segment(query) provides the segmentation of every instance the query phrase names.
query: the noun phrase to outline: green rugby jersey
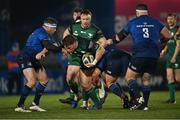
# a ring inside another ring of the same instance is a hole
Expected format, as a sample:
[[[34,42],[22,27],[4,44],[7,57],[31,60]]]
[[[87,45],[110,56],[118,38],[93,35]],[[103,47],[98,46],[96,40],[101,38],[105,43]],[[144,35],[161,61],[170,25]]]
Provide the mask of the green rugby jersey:
[[[91,43],[92,42],[96,42],[101,38],[105,36],[103,35],[101,30],[96,26],[93,24],[89,25],[91,26],[87,28],[83,28],[82,29],[81,24],[80,22],[76,23],[75,23],[70,26],[68,30],[69,30],[70,34],[76,36],[78,40],[78,47],[75,51],[75,53],[84,53],[89,52],[88,49],[88,48]]]
[[[175,39],[171,39],[167,42],[168,52],[168,59],[170,60],[172,57],[175,51],[176,45],[176,40]],[[178,26],[176,26],[172,28],[169,28],[170,31],[173,36],[175,35],[178,29]],[[178,54],[178,56],[179,56],[179,55]]]

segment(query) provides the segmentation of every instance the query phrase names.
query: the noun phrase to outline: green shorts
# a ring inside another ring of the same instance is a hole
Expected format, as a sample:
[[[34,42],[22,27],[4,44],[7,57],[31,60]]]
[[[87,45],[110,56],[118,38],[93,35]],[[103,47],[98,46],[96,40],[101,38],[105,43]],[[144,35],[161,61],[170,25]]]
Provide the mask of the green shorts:
[[[172,64],[170,61],[170,59],[167,59],[166,66],[166,68],[179,69],[180,69],[180,58],[179,56],[176,60],[176,63]]]
[[[81,66],[82,64],[82,62],[81,57],[80,57],[76,54],[71,54],[68,58],[68,65],[72,65]]]

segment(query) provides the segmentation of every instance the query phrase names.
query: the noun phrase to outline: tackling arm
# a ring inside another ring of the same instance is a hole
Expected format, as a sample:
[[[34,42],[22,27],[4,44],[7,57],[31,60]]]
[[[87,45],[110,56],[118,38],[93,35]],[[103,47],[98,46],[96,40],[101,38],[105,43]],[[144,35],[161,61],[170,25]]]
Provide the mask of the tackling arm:
[[[123,30],[121,31],[115,35],[115,38],[113,39],[113,43],[117,44],[118,43],[122,41],[122,40],[128,36],[128,34],[124,31]]]

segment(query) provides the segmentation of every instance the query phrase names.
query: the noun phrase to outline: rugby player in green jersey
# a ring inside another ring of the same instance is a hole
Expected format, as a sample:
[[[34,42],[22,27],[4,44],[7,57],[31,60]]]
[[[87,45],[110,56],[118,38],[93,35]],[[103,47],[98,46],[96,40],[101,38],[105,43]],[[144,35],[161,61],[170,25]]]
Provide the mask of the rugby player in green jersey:
[[[168,27],[172,35],[172,36],[176,36],[174,38],[170,39],[167,43],[165,47],[161,52],[161,55],[162,57],[166,55],[167,53],[166,67],[166,71],[167,75],[166,75],[168,82],[169,95],[169,99],[165,102],[167,103],[174,104],[176,103],[175,94],[175,84],[176,82],[180,82],[180,45],[179,32],[179,28],[176,24],[176,15],[171,13],[172,14],[168,14],[167,19],[167,21]]]
[[[67,48],[67,52],[71,54],[68,58],[68,65],[67,76],[66,78],[69,85],[72,91],[77,94],[77,99],[75,99],[71,105],[71,108],[75,108],[77,106],[78,92],[78,87],[76,83],[74,81],[75,75],[76,77],[79,73],[79,83],[82,89],[82,95],[83,99],[87,99],[91,98],[94,103],[93,109],[97,109],[101,108],[101,106],[99,98],[96,93],[95,89],[92,83],[92,73],[94,69],[93,69],[96,64],[100,59],[104,53],[104,48],[106,45],[106,40],[101,31],[98,27],[91,23],[91,19],[92,15],[90,11],[88,10],[83,10],[81,14],[81,22],[76,23],[67,28],[64,33],[63,38],[64,38],[68,35],[72,35],[76,37],[78,41],[78,46],[75,51],[71,51],[70,48]],[[87,62],[87,59],[84,58],[88,58],[91,62]]]

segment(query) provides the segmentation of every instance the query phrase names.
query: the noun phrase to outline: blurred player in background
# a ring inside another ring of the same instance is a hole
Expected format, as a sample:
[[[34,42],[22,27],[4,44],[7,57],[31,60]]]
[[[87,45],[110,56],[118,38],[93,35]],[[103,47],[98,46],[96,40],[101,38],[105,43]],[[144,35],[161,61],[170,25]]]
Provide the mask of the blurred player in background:
[[[168,28],[170,31],[172,36],[174,36],[173,38],[168,41],[165,47],[161,52],[161,55],[162,57],[166,55],[167,54],[166,66],[166,70],[168,83],[169,95],[169,99],[165,102],[168,103],[174,104],[176,103],[175,92],[175,88],[176,82],[180,82],[180,41],[178,37],[175,37],[179,35],[178,29],[180,30],[176,23],[176,15],[172,13],[170,13],[169,15],[168,13],[167,20]]]
[[[75,8],[73,11],[73,23],[77,22],[81,22],[80,21],[81,12],[84,11],[80,8]]]
[[[137,17],[129,21],[122,31],[116,34],[116,39],[114,39],[114,43],[117,43],[121,41],[130,34],[132,37],[133,43],[132,48],[133,46],[133,51],[131,60],[125,76],[126,81],[127,80],[131,95],[131,97],[135,99],[135,101],[130,109],[132,110],[137,109],[149,110],[148,109],[148,102],[151,89],[150,84],[151,75],[152,75],[155,70],[155,66],[157,65],[158,57],[159,59],[159,54],[158,41],[161,35],[166,39],[172,38],[171,37],[171,36],[168,29],[162,24],[157,20],[149,16],[148,15],[148,10],[147,5],[143,4],[138,4],[136,7],[136,15]],[[142,75],[141,76],[143,87],[142,85],[143,98],[140,94],[139,88],[137,83],[137,79],[138,75]]]
[[[44,55],[44,53],[40,54],[37,54],[40,52],[44,50],[44,48],[46,53],[48,50],[58,52],[60,52],[61,48],[61,46],[56,46],[52,44],[51,36],[53,35],[56,30],[57,25],[57,21],[53,18],[49,17],[44,20],[42,27],[36,29],[28,38],[24,48],[22,49],[21,53],[18,58],[18,63],[27,81],[27,82],[22,91],[21,96],[17,105],[17,108],[15,108],[15,111],[20,112],[31,112],[30,109],[31,110],[39,111],[42,112],[46,111],[46,110],[39,107],[39,105],[40,99],[45,89],[48,82],[47,74],[46,73],[45,69],[41,63],[40,64],[40,60]],[[24,104],[25,101],[27,97],[32,90],[32,88],[36,85],[36,89],[34,100],[29,108],[30,110],[28,110],[25,109]],[[36,83],[37,79],[39,81],[37,84]]]
[[[19,44],[16,41],[14,44],[13,42],[12,48],[8,53],[6,57],[7,61],[8,71],[8,94],[12,94],[12,91],[14,87],[14,83],[16,83],[16,94],[20,94],[21,90],[22,83],[23,83],[22,79],[22,75],[16,60],[18,55],[20,54]]]

